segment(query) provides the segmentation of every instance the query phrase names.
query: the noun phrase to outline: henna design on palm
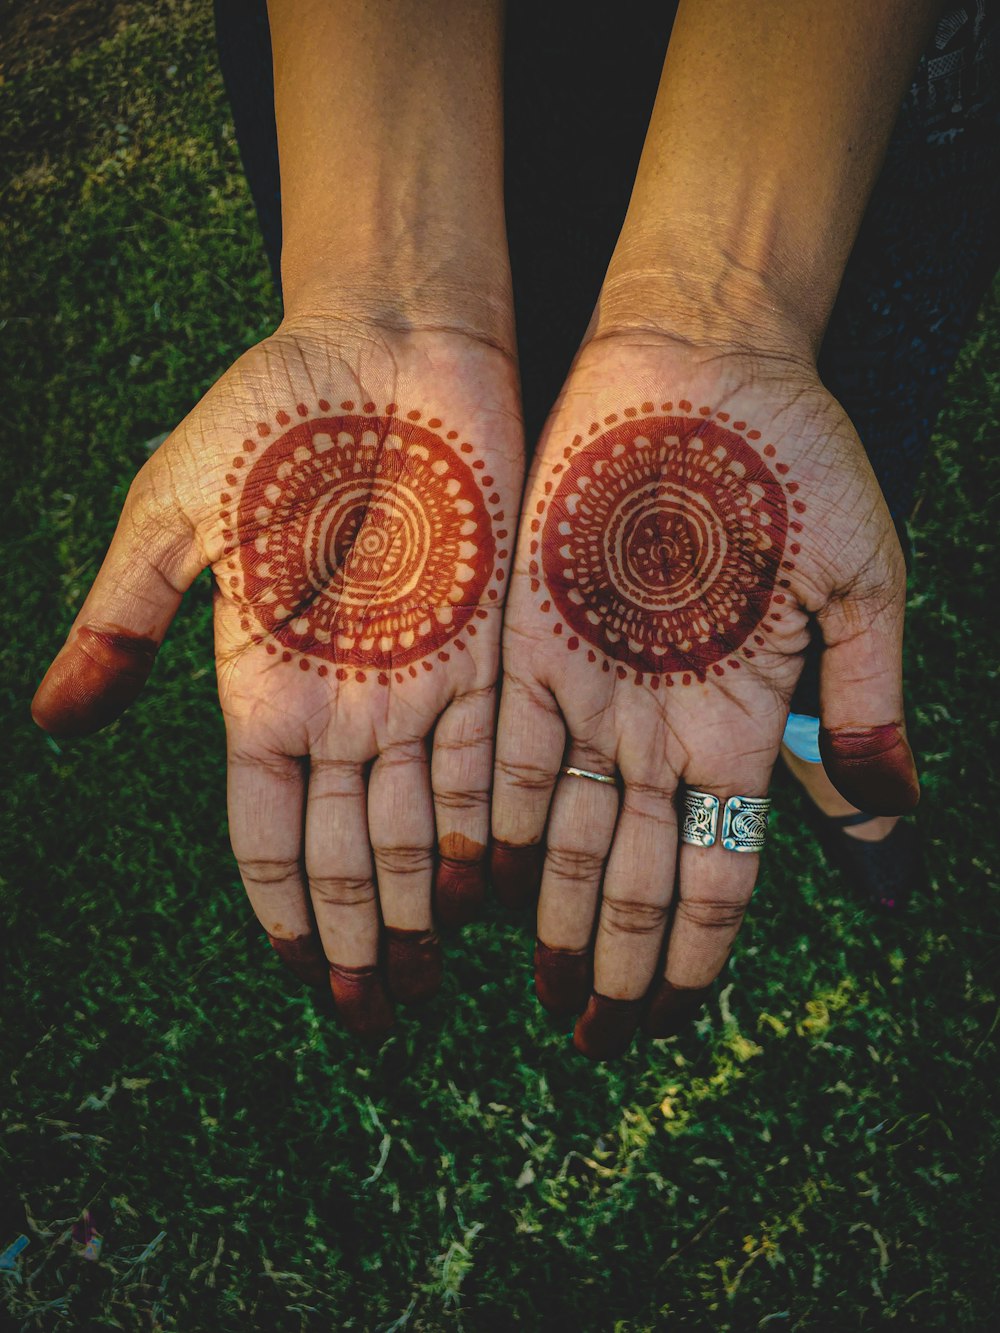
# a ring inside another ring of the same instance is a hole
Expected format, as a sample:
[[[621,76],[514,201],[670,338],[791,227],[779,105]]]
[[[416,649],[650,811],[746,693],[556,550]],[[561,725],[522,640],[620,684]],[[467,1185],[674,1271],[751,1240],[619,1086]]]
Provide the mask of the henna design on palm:
[[[591,425],[586,439],[578,434],[551,469],[530,525],[529,564],[532,591],[550,594],[539,606],[571,652],[586,644],[588,659],[651,686],[685,684],[740,667],[740,658],[752,658],[781,616],[805,509],[772,444],[756,446],[762,435],[724,413],[682,401],[628,408]]]
[[[332,666],[338,679],[374,679],[383,685],[433,669],[434,661],[449,662],[451,650],[463,651],[490,603],[499,603],[508,550],[499,493],[472,445],[433,416],[422,425],[420,411],[401,413],[395,403],[378,412],[374,403],[342,402],[336,412],[322,399],[315,417],[300,403],[297,424],[282,410],[274,418],[284,430],[272,439],[272,427],[263,421],[233,461],[220,502],[227,591],[242,608],[241,627],[270,654],[326,676]]]

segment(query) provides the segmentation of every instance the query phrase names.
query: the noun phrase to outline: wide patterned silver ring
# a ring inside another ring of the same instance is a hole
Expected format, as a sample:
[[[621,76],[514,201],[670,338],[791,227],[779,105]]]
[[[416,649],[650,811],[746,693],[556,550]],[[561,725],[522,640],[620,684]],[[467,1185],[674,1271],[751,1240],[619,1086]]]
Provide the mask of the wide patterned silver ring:
[[[723,808],[720,844],[725,850],[734,852],[759,853],[765,845],[767,824],[771,803],[768,798],[735,796],[727,799]],[[681,832],[681,842],[700,847],[711,847],[717,840],[721,801],[713,794],[688,788],[684,793]]]

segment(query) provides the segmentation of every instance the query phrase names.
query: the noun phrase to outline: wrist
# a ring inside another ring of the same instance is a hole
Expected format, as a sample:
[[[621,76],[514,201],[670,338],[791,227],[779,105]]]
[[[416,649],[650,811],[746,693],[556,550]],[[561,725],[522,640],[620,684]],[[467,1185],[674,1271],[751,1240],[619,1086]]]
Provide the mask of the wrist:
[[[517,356],[510,277],[505,251],[498,254],[471,253],[468,248],[435,247],[432,253],[416,253],[411,242],[390,253],[377,247],[349,246],[335,242],[324,244],[317,243],[312,254],[298,262],[283,257],[284,323],[286,327],[317,321],[371,325],[399,331],[438,331],[466,335],[501,351],[512,359]]]
[[[587,340],[618,336],[660,336],[695,349],[704,348],[732,354],[772,357],[814,370],[825,321],[769,266],[756,262],[747,253],[667,236],[638,240],[623,233],[605,278]]]

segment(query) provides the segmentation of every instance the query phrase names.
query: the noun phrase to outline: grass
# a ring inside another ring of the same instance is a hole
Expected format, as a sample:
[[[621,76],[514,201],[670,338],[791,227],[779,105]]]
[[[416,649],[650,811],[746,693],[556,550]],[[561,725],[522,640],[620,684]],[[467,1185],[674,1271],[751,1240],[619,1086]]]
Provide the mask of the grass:
[[[213,701],[209,585],[199,581],[161,654],[153,687],[122,721],[87,743],[59,746],[30,725],[26,704],[92,578],[145,443],[171,426],[241,349],[270,330],[277,314],[214,63],[206,3],[162,4],[61,68],[35,65],[0,88],[10,178],[3,196],[6,308],[3,479],[7,591],[0,640],[9,788],[0,834],[4,930],[0,1250],[23,1232],[30,1242],[13,1271],[0,1273],[4,1326],[34,1330],[502,1330],[987,1329],[997,1306],[998,1093],[996,680],[1000,638],[995,611],[1000,295],[987,303],[956,369],[916,524],[908,676],[926,788],[922,814],[933,885],[903,921],[878,922],[844,890],[802,833],[795,796],[782,793],[764,875],[724,986],[690,1035],[638,1046],[617,1066],[589,1066],[544,1018],[531,993],[529,924],[494,913],[450,943],[444,992],[373,1055],[340,1032],[323,1006],[290,988],[254,924],[227,849],[222,726]],[[83,1261],[70,1229],[88,1207],[105,1236],[99,1262]]]

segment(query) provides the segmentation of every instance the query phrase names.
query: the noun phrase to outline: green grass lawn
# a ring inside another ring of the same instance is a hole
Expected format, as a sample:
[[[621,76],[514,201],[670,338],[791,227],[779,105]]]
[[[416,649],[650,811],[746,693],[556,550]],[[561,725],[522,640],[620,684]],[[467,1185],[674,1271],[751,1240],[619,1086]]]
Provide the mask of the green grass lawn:
[[[138,21],[63,65],[37,65],[0,87],[10,177],[3,195],[5,593],[0,648],[9,788],[2,820],[3,1005],[0,1251],[23,1233],[30,1242],[12,1271],[0,1272],[4,1328],[155,1330],[502,1330],[987,1329],[998,1303],[998,994],[997,586],[1000,292],[980,315],[955,375],[916,520],[908,672],[932,889],[902,921],[879,921],[845,891],[802,832],[796,796],[781,790],[764,875],[723,987],[689,1035],[638,1045],[622,1063],[594,1067],[572,1053],[568,1025],[553,1028],[532,998],[530,922],[496,912],[449,943],[444,991],[373,1055],[341,1031],[323,1006],[291,986],[255,924],[227,848],[222,725],[214,699],[209,582],[197,583],[161,655],[151,687],[124,719],[90,741],[58,745],[30,725],[27,702],[92,579],[146,442],[170,428],[243,348],[272,328],[277,312],[215,65],[207,2],[143,6]],[[70,1228],[89,1207],[105,1237],[98,1262],[83,1260]]]

